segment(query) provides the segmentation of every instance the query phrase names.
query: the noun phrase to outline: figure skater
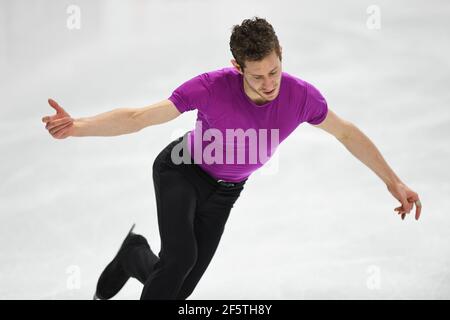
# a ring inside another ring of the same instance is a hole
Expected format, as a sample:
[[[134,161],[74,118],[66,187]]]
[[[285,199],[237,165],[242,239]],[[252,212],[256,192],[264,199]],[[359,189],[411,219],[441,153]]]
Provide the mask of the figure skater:
[[[165,100],[140,108],[120,108],[94,116],[74,119],[53,100],[49,98],[49,103],[56,111],[55,115],[41,118],[53,138],[62,139],[69,137],[102,136],[114,136],[139,132],[146,127],[167,122],[188,111],[197,110],[197,120],[194,128],[171,142],[157,155],[152,167],[161,247],[158,255],[154,254],[145,237],[133,232],[134,225],[121,245],[117,254],[100,275],[94,298],[99,299],[109,299],[115,296],[131,276],[144,284],[140,299],[186,299],[191,295],[208,266],[216,251],[231,210],[239,197],[249,176],[264,164],[274,153],[278,144],[288,137],[299,125],[305,122],[331,134],[385,183],[388,191],[401,203],[395,210],[403,220],[416,205],[415,218],[419,219],[422,206],[417,193],[412,190],[394,173],[370,139],[355,124],[341,118],[329,108],[325,99],[317,88],[310,83],[282,70],[282,49],[272,25],[264,18],[254,17],[233,26],[229,44],[232,55],[232,66],[200,74],[182,84]],[[261,153],[268,157],[251,162],[251,153],[259,155],[261,144],[266,149]],[[258,142],[249,147],[246,143],[252,139]],[[230,138],[230,132],[234,133],[235,137]],[[261,135],[263,131],[273,133]]]

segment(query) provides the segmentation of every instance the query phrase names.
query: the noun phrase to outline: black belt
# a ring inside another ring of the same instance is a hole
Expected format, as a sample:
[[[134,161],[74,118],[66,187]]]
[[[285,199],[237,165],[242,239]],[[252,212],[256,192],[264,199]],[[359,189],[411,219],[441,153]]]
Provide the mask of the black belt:
[[[218,183],[223,186],[229,187],[233,187],[237,185],[237,183],[227,182],[223,180],[216,180],[217,182]]]

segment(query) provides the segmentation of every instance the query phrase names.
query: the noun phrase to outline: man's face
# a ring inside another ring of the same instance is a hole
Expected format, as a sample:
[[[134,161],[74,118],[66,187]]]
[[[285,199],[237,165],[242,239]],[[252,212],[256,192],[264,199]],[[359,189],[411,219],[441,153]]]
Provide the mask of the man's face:
[[[257,100],[268,101],[274,100],[277,96],[279,92],[282,73],[282,65],[280,59],[274,49],[271,54],[259,61],[246,61],[244,71],[232,60],[233,64],[243,76],[245,82],[244,86],[247,91],[249,91],[250,95]]]

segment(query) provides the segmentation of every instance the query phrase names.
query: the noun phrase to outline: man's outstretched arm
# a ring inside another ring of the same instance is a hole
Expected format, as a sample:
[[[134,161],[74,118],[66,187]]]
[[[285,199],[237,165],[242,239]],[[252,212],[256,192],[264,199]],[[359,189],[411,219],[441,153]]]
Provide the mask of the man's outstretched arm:
[[[409,214],[415,203],[416,207],[415,219],[418,220],[420,216],[422,206],[420,202],[418,194],[405,185],[389,166],[373,142],[357,127],[351,122],[339,118],[333,111],[329,110],[326,118],[319,124],[313,126],[323,129],[334,136],[356,157],[380,177],[386,185],[391,194],[401,203],[401,206],[394,209],[400,214],[403,220],[407,213]]]
[[[46,116],[41,119],[46,124],[46,128],[53,137],[57,139],[63,139],[71,136],[75,137],[94,136],[115,136],[137,132],[148,126],[164,123],[177,117],[181,114],[175,106],[170,100],[166,100],[141,108],[118,108],[95,116],[73,119],[55,100],[49,99],[50,106],[54,108],[57,113],[52,116]]]

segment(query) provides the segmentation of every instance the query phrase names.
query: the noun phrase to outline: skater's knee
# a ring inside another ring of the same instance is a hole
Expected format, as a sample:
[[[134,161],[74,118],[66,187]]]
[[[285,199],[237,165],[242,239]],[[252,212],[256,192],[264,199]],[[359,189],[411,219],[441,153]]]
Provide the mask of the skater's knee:
[[[185,254],[178,257],[177,257],[173,263],[173,267],[177,269],[179,271],[186,274],[190,272],[193,267],[194,267],[197,260],[197,258],[196,254],[193,254],[189,255]]]
[[[166,260],[165,263],[166,267],[176,272],[182,274],[188,274],[195,265],[197,260],[197,253],[194,251],[189,251],[187,252],[182,252]]]

